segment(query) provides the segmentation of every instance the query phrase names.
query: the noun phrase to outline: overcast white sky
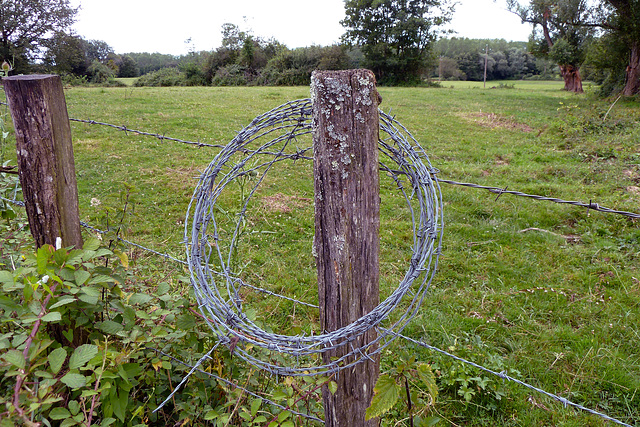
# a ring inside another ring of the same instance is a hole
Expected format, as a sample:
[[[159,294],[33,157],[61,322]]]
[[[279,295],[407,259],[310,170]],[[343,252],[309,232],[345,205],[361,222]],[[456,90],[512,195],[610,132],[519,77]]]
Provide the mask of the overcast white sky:
[[[242,30],[251,29],[254,35],[266,38],[272,37],[291,48],[318,45],[329,45],[339,41],[344,29],[339,23],[344,17],[344,0],[224,0],[69,0],[73,6],[81,6],[74,29],[83,38],[106,41],[117,53],[140,52],[159,52],[179,55],[187,53],[190,47],[185,41],[191,37],[193,48],[198,51],[215,49],[221,44],[221,25],[228,22],[238,25]],[[529,24],[521,24],[520,19],[506,10],[505,0],[459,0],[451,26],[460,37],[479,38],[503,38],[507,40],[526,41],[531,30]]]

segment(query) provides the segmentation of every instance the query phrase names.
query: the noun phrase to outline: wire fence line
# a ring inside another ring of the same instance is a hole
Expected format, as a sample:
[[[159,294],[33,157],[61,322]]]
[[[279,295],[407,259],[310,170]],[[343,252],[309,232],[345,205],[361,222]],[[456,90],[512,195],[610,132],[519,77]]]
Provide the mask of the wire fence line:
[[[516,383],[544,395],[561,403],[565,406],[571,406],[620,425],[632,427],[631,425],[580,405],[509,376],[504,372],[496,372],[475,363],[456,356],[438,348],[406,336],[396,331],[379,328],[389,334],[444,355],[506,380]],[[607,208],[591,201],[587,204],[580,202],[529,194],[504,188],[484,186],[471,183],[459,182],[438,178],[436,169],[432,168],[428,170],[435,182],[486,190],[498,195],[507,194],[539,200],[572,205],[606,213],[622,215],[632,218],[640,218],[640,214]],[[87,124],[107,126],[120,131],[154,137],[162,141],[172,141],[200,147],[222,148],[227,146],[208,144],[167,137],[163,135],[129,129],[125,126],[120,126],[89,120],[70,119],[70,120]],[[196,371],[214,378],[234,387],[238,387],[254,397],[258,397],[284,410],[291,410],[254,393],[230,381],[199,369],[199,364],[206,359],[206,355],[195,365],[190,365],[156,349],[150,349],[170,358],[175,361],[191,368],[190,374],[185,377],[174,392],[186,381],[191,373]],[[129,245],[183,265],[188,265],[188,262],[132,242],[117,236],[118,240]],[[245,284],[254,290],[316,308],[317,306],[280,295],[264,289]],[[304,154],[311,149],[309,148],[286,155],[289,160],[306,159],[312,159]],[[24,202],[17,200],[15,192],[13,200],[0,196],[0,200],[24,207]],[[104,234],[108,233],[81,222],[82,226],[97,233]],[[293,411],[291,412],[316,421],[324,422],[319,418]],[[381,170],[402,174],[404,171],[395,171],[381,164]],[[244,171],[237,175],[245,174],[249,171]],[[245,154],[254,151],[244,150]]]
[[[620,425],[628,427],[633,427],[633,426],[607,415],[580,405],[560,396],[553,394],[517,379],[510,376],[505,371],[497,372],[478,364],[455,355],[446,351],[409,337],[398,333],[398,337],[402,338],[407,341],[436,352],[458,361],[466,364],[503,379],[516,383],[524,387],[537,392],[555,400],[563,404],[565,407],[572,406],[576,408]]]

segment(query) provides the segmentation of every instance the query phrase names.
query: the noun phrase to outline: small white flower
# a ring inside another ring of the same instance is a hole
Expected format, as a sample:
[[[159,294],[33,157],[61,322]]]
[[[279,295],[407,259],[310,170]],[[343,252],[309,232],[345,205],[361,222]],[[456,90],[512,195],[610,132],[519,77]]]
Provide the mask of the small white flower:
[[[41,283],[46,284],[48,282],[49,278],[49,276],[48,275],[44,275],[41,279]]]
[[[94,207],[98,206],[102,203],[101,202],[100,200],[96,198],[92,198],[90,202],[91,206]]]

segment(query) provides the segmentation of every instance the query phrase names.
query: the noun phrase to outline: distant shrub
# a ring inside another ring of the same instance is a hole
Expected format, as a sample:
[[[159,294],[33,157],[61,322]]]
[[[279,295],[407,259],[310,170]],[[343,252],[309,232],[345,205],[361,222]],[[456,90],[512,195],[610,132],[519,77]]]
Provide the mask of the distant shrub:
[[[247,68],[236,64],[218,68],[212,81],[212,86],[243,86],[248,84],[252,80],[248,69]]]
[[[134,83],[134,86],[139,87],[147,86],[152,87],[186,86],[186,75],[176,68],[164,68],[159,70],[158,70],[142,76]]]

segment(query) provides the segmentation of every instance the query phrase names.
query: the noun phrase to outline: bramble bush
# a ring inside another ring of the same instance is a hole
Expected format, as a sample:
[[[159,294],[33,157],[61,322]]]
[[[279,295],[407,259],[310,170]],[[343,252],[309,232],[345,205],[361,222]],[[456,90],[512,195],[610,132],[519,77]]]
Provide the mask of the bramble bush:
[[[211,332],[198,318],[200,314],[188,306],[193,299],[184,283],[185,279],[167,280],[142,279],[129,264],[128,256],[122,251],[105,248],[97,238],[88,239],[81,250],[43,246],[0,271],[0,283],[3,291],[0,301],[0,426],[98,425],[102,426],[185,425],[273,425],[292,426],[302,421],[291,410],[321,415],[321,387],[328,382],[328,378],[273,378],[242,363],[235,363],[227,347],[216,350],[187,383],[156,413],[152,412],[167,398],[191,368],[181,361],[191,363],[200,359],[214,344]],[[252,397],[232,384],[239,384],[274,402],[278,402],[284,409],[267,404],[259,397]]]

